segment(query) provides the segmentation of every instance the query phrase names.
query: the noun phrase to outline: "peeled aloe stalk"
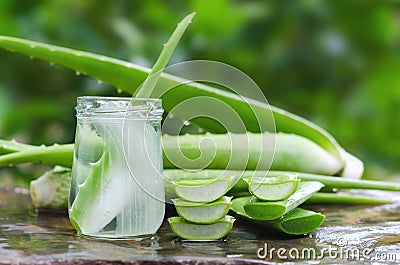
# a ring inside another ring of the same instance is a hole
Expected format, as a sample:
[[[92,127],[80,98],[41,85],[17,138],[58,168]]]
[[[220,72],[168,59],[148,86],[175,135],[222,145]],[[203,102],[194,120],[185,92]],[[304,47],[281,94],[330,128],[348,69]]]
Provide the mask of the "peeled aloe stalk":
[[[209,203],[199,203],[189,202],[179,198],[173,200],[176,210],[179,216],[185,220],[192,223],[201,224],[210,224],[214,223],[223,218],[227,214],[229,210],[231,205],[231,201],[232,197],[227,197],[225,196],[217,200]]]
[[[186,221],[180,217],[171,217],[167,219],[173,232],[178,236],[184,239],[191,240],[200,241],[204,241],[217,240],[222,238],[228,235],[232,228],[233,224],[236,219],[231,216],[227,215],[222,219],[212,224],[198,224],[190,223]]]
[[[322,147],[338,160],[343,176],[353,178],[360,178],[363,172],[363,165],[361,161],[346,152],[329,133],[316,125],[300,117],[275,107],[271,107],[264,103],[227,92],[203,84],[193,83],[178,77],[162,73],[159,83],[162,87],[173,87],[178,86],[162,96],[164,109],[168,112],[182,101],[199,96],[208,96],[222,101],[232,107],[242,119],[248,131],[259,132],[257,119],[269,119],[272,114],[276,124],[276,131],[290,133],[305,137]],[[6,36],[0,36],[0,47],[9,50],[45,60],[71,68],[80,73],[90,75],[110,84],[121,90],[131,93],[145,80],[150,70],[129,62],[85,52]],[[218,124],[211,122],[206,118],[196,120],[197,125],[210,132],[218,133],[225,132]]]
[[[268,170],[269,168],[274,169],[323,174],[332,175],[339,172],[342,167],[339,160],[321,147],[308,139],[297,135],[280,133],[274,134],[265,132],[261,134],[257,133],[237,134],[210,134],[210,133],[195,135],[172,136],[166,135],[163,136],[164,157],[164,168],[175,168],[176,166],[186,169],[199,169],[203,168],[216,169],[229,169],[234,170],[249,169]]]
[[[273,134],[266,132],[262,134],[249,133],[245,134],[212,134],[172,136],[163,135],[164,168],[172,168],[176,167],[169,161],[176,162],[178,166],[187,169],[196,169],[204,167],[214,169],[250,169],[267,170],[271,164],[272,169],[324,174],[331,175],[340,171],[341,165],[336,158],[313,142],[301,136],[281,133]],[[55,165],[72,166],[73,148],[72,144],[47,147],[36,147],[10,154],[0,156],[0,166],[28,162],[42,162]],[[103,146],[93,138],[90,142],[94,147],[99,146],[100,151]],[[232,144],[231,138],[235,139],[236,144]],[[276,146],[274,150],[273,146],[274,142]]]
[[[297,191],[292,195],[285,200],[269,202],[270,201],[262,201],[254,197],[250,197],[244,206],[244,209],[247,214],[253,218],[259,220],[273,220],[277,219],[294,209],[300,205],[308,199],[315,193],[321,189],[324,185],[321,183],[313,181],[307,181],[305,182],[301,182]]]
[[[31,181],[30,186],[30,193],[34,207],[37,208],[43,208],[65,210],[67,209],[68,195],[70,185],[71,169],[57,166],[54,168],[44,173],[42,176],[35,180]]]
[[[237,214],[240,217],[250,222],[268,229],[275,229],[279,231],[287,234],[296,235],[301,235],[310,233],[317,229],[323,222],[326,217],[322,214],[307,210],[297,208],[284,215],[283,217],[276,220],[269,220],[271,221],[263,220],[264,221],[257,220],[249,216],[244,210],[244,205],[249,199],[245,197],[239,197],[241,198],[236,198],[232,201],[231,210]]]

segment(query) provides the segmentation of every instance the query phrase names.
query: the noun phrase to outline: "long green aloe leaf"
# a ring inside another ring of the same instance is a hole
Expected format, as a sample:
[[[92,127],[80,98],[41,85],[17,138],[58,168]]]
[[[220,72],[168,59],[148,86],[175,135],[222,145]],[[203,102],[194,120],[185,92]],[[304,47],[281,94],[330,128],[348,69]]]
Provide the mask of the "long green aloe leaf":
[[[191,22],[192,18],[194,17],[195,13],[193,12],[185,17],[178,25],[176,29],[173,33],[168,41],[164,46],[162,51],[150,72],[147,79],[143,83],[141,87],[136,91],[136,97],[149,97],[160,77],[164,68],[165,68],[174,50],[186,29]]]
[[[162,96],[164,109],[168,112],[179,103],[193,97],[206,96],[221,100],[231,106],[243,120],[248,131],[255,132],[259,131],[257,119],[269,119],[272,111],[277,131],[296,134],[311,139],[339,159],[343,164],[345,177],[359,178],[363,172],[362,163],[342,149],[332,136],[320,127],[305,119],[276,107],[273,107],[259,101],[243,97],[202,84],[189,82],[184,79],[168,74],[162,74],[158,83],[163,87],[177,87]],[[80,73],[92,76],[100,80],[108,83],[123,91],[133,93],[147,77],[151,70],[129,62],[86,52],[56,46],[7,36],[0,36],[0,48],[28,55],[32,58],[38,58],[73,69]],[[211,132],[223,132],[223,128],[205,117],[196,121],[197,125]]]
[[[8,153],[0,156],[0,166],[12,166],[16,164],[25,163],[37,163],[39,162],[52,165],[57,165],[67,167],[71,167],[74,149],[74,144],[68,144],[60,145],[56,144],[51,146],[32,146],[15,143],[15,145],[13,144],[8,145],[7,149],[6,149]],[[22,150],[26,145],[27,149]]]

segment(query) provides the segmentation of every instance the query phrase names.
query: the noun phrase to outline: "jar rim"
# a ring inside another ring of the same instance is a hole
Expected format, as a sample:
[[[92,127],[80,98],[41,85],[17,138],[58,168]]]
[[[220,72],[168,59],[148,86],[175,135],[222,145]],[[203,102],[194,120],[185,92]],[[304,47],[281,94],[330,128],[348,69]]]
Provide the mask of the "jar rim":
[[[152,118],[156,118],[161,117],[163,112],[162,105],[162,100],[157,98],[145,98],[123,97],[83,96],[77,98],[77,105],[75,108],[77,116],[78,117],[97,115],[116,115],[121,116],[125,115]]]
[[[137,101],[150,102],[154,101],[155,102],[162,102],[162,99],[156,98],[144,98],[126,97],[121,97],[103,96],[79,96],[78,98],[77,96],[78,103],[80,100],[99,99],[103,100],[124,101]]]

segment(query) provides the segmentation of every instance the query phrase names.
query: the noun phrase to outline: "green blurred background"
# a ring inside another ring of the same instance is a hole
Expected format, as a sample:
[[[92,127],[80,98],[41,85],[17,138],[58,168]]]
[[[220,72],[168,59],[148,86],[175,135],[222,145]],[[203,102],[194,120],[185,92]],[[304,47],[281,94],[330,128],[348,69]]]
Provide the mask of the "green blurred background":
[[[195,59],[215,60],[230,64],[246,72],[262,88],[270,103],[310,119],[331,132],[345,148],[365,161],[367,178],[397,178],[400,167],[400,72],[400,6],[394,1],[340,1],[301,0],[295,1],[234,1],[218,0],[166,1],[60,0],[46,1],[0,0],[0,34],[14,36],[89,51],[127,60],[150,67],[178,21],[190,12],[196,11],[197,15],[174,54],[171,63]],[[74,138],[75,122],[74,109],[76,97],[82,95],[116,95],[115,89],[92,78],[76,75],[73,71],[38,60],[31,60],[24,56],[0,50],[0,138],[17,140],[34,144],[71,143]],[[30,167],[24,166],[0,171],[1,186],[7,185],[7,177],[12,178],[16,175],[34,175],[43,168],[32,171]]]

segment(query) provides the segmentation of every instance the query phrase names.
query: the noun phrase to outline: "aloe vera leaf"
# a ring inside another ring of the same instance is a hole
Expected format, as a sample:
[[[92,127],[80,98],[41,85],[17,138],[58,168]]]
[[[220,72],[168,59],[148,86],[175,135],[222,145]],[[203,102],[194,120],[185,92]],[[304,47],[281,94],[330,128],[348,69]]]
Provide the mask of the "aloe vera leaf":
[[[339,171],[341,166],[337,159],[313,142],[301,136],[280,133],[276,134],[265,132],[262,134],[251,133],[243,134],[218,134],[192,135],[188,134],[181,136],[175,136],[163,135],[163,140],[164,168],[172,168],[175,166],[168,160],[172,157],[179,166],[188,169],[207,167],[208,168],[225,169],[223,168],[234,169],[268,169],[272,161],[272,169],[286,170],[306,172],[326,174],[333,174]],[[18,153],[0,156],[0,165],[14,164],[26,162],[38,162],[41,158],[44,163],[55,164],[59,164],[70,168],[72,164],[73,149],[73,145],[60,145],[60,150],[53,146],[49,149],[44,148],[40,149],[25,150]],[[78,144],[92,144],[95,148],[99,149],[99,157],[104,144],[94,136]],[[212,141],[211,145],[207,145],[200,151],[199,146],[203,139],[207,139]],[[63,151],[64,157],[59,156],[53,157],[52,153]],[[275,142],[276,146],[275,151],[266,143]],[[229,137],[234,137],[237,144],[232,145]],[[34,153],[37,151],[43,155],[37,156]],[[70,153],[71,158],[68,158],[68,150]],[[196,158],[200,153],[202,157]],[[181,152],[187,157],[182,157]],[[64,151],[64,147],[70,148]],[[50,156],[46,157],[46,151]],[[248,142],[249,144],[242,144]]]
[[[163,135],[164,159],[164,168],[173,168],[178,167],[186,169],[199,169],[203,168],[239,170],[244,169],[249,169],[268,170],[270,166],[273,169],[325,174],[331,175],[336,173],[341,170],[341,163],[333,156],[318,145],[306,138],[297,135],[280,133],[275,134],[267,132],[262,133],[228,134],[210,134],[210,133],[195,135],[188,134],[180,136]],[[275,142],[275,149],[270,146]]]
[[[3,155],[0,156],[0,166],[12,166],[16,164],[23,163],[30,163],[28,162],[38,163],[39,162],[52,165],[58,165],[66,167],[71,167],[72,165],[74,145],[72,144],[67,144],[61,145],[55,144],[51,146],[40,146],[32,148],[25,149],[21,151],[16,152]]]
[[[369,196],[365,196],[350,194],[345,194],[329,193],[317,192],[304,203],[309,204],[389,204],[393,203],[393,201],[388,199],[378,198]]]
[[[286,175],[281,175],[272,177],[260,178],[251,178],[249,182],[248,181],[249,189],[250,193],[254,195],[257,199],[268,201],[273,201],[282,200],[287,198],[294,193],[297,189],[300,181],[295,174],[288,174]]]
[[[315,193],[321,189],[324,185],[322,183],[314,181],[306,181],[300,183],[298,190],[292,195],[285,200],[270,202],[260,200],[255,197],[251,197],[251,199],[245,203],[244,208],[245,212],[250,216],[255,219],[260,220],[272,220],[277,219],[294,209],[300,205],[308,199]]]
[[[145,98],[150,97],[151,94],[162,73],[178,43],[186,29],[190,25],[191,21],[195,14],[195,11],[185,17],[181,22],[179,22],[177,27],[167,42],[164,46],[158,58],[153,67],[149,73],[148,76],[141,86],[136,92],[135,97],[141,97]]]
[[[57,166],[54,168],[46,172],[41,176],[35,180],[31,181],[30,186],[30,193],[34,207],[37,208],[44,208],[62,210],[66,210],[68,202],[68,194],[70,186],[71,169]]]
[[[82,51],[47,44],[8,36],[0,36],[0,47],[10,51],[24,54],[34,58],[41,59],[73,69],[78,73],[88,75],[110,84],[123,91],[132,92],[144,81],[150,69],[126,61]]]
[[[226,237],[231,230],[233,226],[235,219],[231,216],[227,215],[222,219],[215,223],[211,224],[196,224],[187,222],[183,218],[179,217],[171,217],[167,219],[169,223],[172,231],[178,236],[184,239],[191,240],[202,241],[217,240]]]
[[[0,139],[0,154],[5,154],[12,153],[16,152],[23,151],[33,148],[38,148],[39,146],[28,145],[26,144],[20,143],[15,140],[13,140],[9,141]]]
[[[115,217],[115,214],[111,214],[109,207],[104,207],[102,211],[96,202],[102,192],[103,184],[109,182],[110,178],[109,169],[109,152],[105,150],[100,160],[92,164],[92,171],[83,184],[79,185],[79,190],[70,208],[69,213],[70,220],[75,229],[80,233],[86,234],[89,233],[95,233],[99,231]],[[92,209],[97,209],[104,212],[100,216]],[[98,220],[98,222],[94,221],[100,217],[105,218],[105,221]]]
[[[343,166],[347,167],[344,162],[343,155],[345,152],[331,135],[321,128],[313,123],[298,116],[278,108],[270,106],[255,100],[249,99],[202,84],[197,83],[183,82],[187,80],[178,77],[162,73],[160,81],[165,87],[173,87],[179,84],[180,85],[163,96],[164,108],[168,112],[179,103],[189,98],[200,96],[209,96],[221,100],[231,106],[243,119],[248,130],[254,132],[259,132],[257,118],[264,119],[269,119],[271,110],[276,124],[277,131],[296,134],[307,138],[315,142],[340,160]],[[150,70],[146,68],[124,61],[99,55],[37,42],[5,36],[0,36],[0,47],[9,50],[65,66],[73,69],[78,72],[92,76],[109,83],[119,89],[131,93],[144,81]],[[198,119],[197,124],[211,132],[223,132],[222,128],[210,122],[206,119]],[[360,167],[350,176],[358,178],[363,174]]]
[[[239,197],[241,198],[236,198],[232,201],[231,210],[237,214],[241,218],[262,227],[271,228],[284,233],[294,235],[301,235],[310,233],[316,230],[323,222],[326,217],[322,214],[300,208],[296,208],[283,216],[283,217],[276,220],[269,220],[271,221],[263,220],[257,220],[249,216],[244,210],[244,205],[251,197]]]
[[[231,201],[232,197],[223,196],[223,197],[212,202],[208,203],[195,203],[186,201],[180,198],[174,199],[173,200],[178,215],[188,222],[199,224],[211,224],[216,222],[221,219],[227,214],[229,210],[231,205]]]

